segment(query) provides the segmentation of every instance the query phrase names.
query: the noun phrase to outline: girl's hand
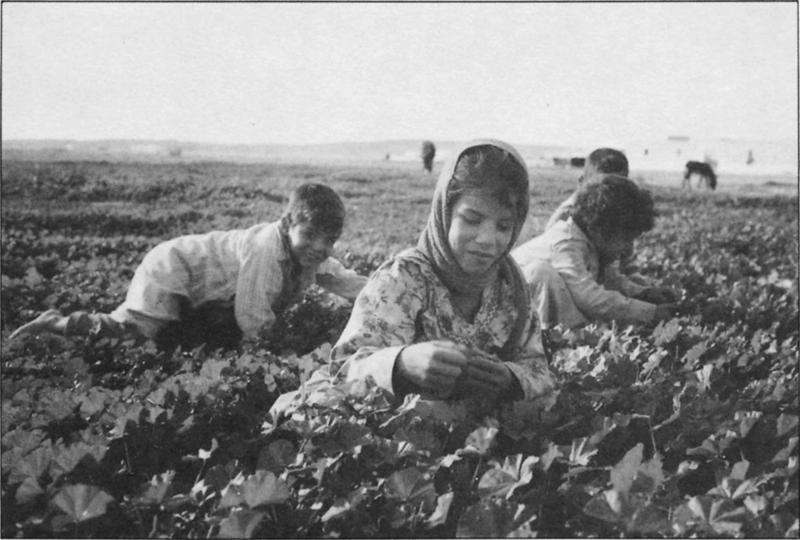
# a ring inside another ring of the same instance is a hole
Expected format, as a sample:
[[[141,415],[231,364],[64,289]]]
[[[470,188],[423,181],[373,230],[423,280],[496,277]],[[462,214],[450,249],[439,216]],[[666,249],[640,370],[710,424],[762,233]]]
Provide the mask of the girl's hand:
[[[422,389],[441,399],[445,399],[451,395],[459,378],[466,369],[468,361],[466,348],[453,342],[436,340],[414,344],[403,349],[397,360],[399,374]]]
[[[481,397],[496,398],[511,390],[514,377],[509,368],[502,361],[474,348],[470,353],[464,377],[459,389],[459,394],[463,394],[463,397]]]

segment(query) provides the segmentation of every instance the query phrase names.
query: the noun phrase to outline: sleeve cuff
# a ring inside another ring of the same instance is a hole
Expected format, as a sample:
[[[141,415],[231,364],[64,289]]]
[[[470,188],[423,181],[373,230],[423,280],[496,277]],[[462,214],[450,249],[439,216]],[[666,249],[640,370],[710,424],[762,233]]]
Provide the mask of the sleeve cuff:
[[[515,368],[520,367],[512,363],[505,363],[509,368],[512,378],[512,380],[504,400],[507,401],[518,401],[526,398],[523,388],[518,375],[515,370]]]
[[[393,383],[393,376],[396,361],[405,345],[384,348],[379,350],[368,356],[352,363],[347,374],[347,381],[362,380],[368,377],[372,377],[378,386],[387,390],[395,395],[395,389]]]

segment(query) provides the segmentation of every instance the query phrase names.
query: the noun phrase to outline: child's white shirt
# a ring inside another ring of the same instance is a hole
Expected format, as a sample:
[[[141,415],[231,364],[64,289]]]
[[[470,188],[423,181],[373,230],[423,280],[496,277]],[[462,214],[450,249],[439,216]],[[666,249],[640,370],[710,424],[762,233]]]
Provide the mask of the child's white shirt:
[[[648,288],[635,283],[621,273],[617,261],[605,267],[601,277],[599,257],[592,243],[580,228],[573,221],[571,217],[564,221],[559,221],[541,235],[515,248],[511,254],[521,267],[540,261],[548,261],[565,282],[569,294],[576,307],[589,319],[636,321],[650,321],[655,313],[655,305],[632,298]]]
[[[292,265],[291,256],[279,230],[280,222],[260,224],[247,229],[223,231],[183,236],[161,243],[148,253],[136,271],[124,303],[121,307],[159,320],[178,320],[180,315],[175,296],[187,297],[193,307],[212,301],[230,302],[235,296],[235,315],[238,325],[246,338],[251,338],[273,325],[276,318],[275,311],[286,307],[299,292],[316,283],[336,294],[353,300],[366,282],[366,278],[347,268],[331,257],[315,268],[303,268],[298,276],[290,277]]]

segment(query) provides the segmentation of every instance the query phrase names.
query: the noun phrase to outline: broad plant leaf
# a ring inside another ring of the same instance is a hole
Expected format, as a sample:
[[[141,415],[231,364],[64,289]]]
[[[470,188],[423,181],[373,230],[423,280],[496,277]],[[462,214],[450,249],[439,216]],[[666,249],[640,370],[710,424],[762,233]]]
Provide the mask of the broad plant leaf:
[[[612,524],[617,524],[622,520],[619,514],[620,506],[614,502],[618,496],[618,492],[613,496],[608,495],[609,492],[600,492],[592,497],[583,507],[583,512],[588,515]],[[616,509],[612,507],[613,503]]]
[[[436,496],[435,490],[432,481],[416,468],[409,468],[395,472],[387,479],[384,487],[387,498],[410,502],[416,504],[423,502],[426,507],[432,506]]]
[[[453,492],[448,492],[438,497],[436,507],[430,517],[426,521],[426,528],[433,528],[437,526],[442,525],[446,522],[452,502],[454,496]]]
[[[494,446],[496,437],[498,432],[498,429],[494,427],[480,427],[472,432],[467,438],[465,444],[465,448],[473,450],[482,455],[485,455]]]
[[[98,517],[106,513],[108,503],[114,502],[114,498],[109,494],[94,486],[82,484],[70,485],[62,487],[51,502],[60,509],[70,518],[77,523]]]
[[[245,503],[251,508],[255,508],[263,505],[280,504],[284,502],[291,497],[291,492],[287,484],[273,473],[269,471],[260,470],[245,480],[242,486],[242,493]]]
[[[782,413],[777,420],[777,436],[781,437],[794,430],[797,428],[799,421],[798,416],[784,413]]]
[[[19,460],[12,470],[9,480],[11,484],[24,481],[26,478],[30,477],[38,480],[47,470],[53,458],[54,452],[50,446],[46,446],[37,448]]]
[[[622,493],[628,493],[638,472],[642,460],[643,444],[639,443],[633,448],[627,452],[621,461],[612,468],[610,475],[612,487]]]
[[[272,442],[266,447],[261,450],[258,460],[257,469],[272,471],[277,473],[284,470],[287,466],[293,463],[297,455],[296,447],[291,442],[285,439],[279,439]]]
[[[321,521],[324,523],[330,520],[346,516],[356,510],[364,499],[367,492],[367,488],[362,486],[349,493],[347,497],[337,499],[321,518]]]
[[[667,344],[675,340],[676,337],[680,334],[681,328],[680,322],[676,317],[669,320],[660,322],[653,331],[652,335],[654,339],[655,345],[660,346]]]
[[[718,499],[708,496],[693,497],[675,512],[674,519],[678,531],[682,534],[693,527],[706,532],[721,535],[738,535],[747,517],[747,509],[738,506],[732,501],[728,499]]]
[[[175,471],[168,471],[160,475],[154,475],[149,482],[145,483],[142,487],[142,494],[139,498],[144,502],[160,504],[170,495],[172,482],[175,475]]]
[[[515,454],[517,455],[507,457],[502,464],[494,462],[494,467],[486,471],[482,477],[479,484],[479,491],[485,495],[510,498],[513,494],[516,488],[527,484],[532,477],[532,469],[539,460],[539,456],[530,456],[523,461],[522,454]]]
[[[59,444],[53,448],[54,456],[50,468],[50,474],[55,478],[73,471],[80,462],[87,457],[92,458],[98,463],[103,459],[108,448],[105,444],[89,444],[82,442],[77,442],[65,448]]]
[[[264,518],[264,513],[247,509],[239,509],[241,510],[231,512],[231,514],[220,522],[220,528],[217,536],[221,538],[252,538],[254,532],[256,528]]]
[[[37,480],[32,477],[27,477],[17,489],[15,496],[17,504],[24,505],[32,501],[37,497],[45,493]]]
[[[585,437],[573,440],[572,446],[570,451],[569,460],[571,465],[588,466],[591,459],[598,451],[598,449],[589,444],[589,438]]]
[[[460,538],[505,538],[535,516],[535,507],[513,503],[504,499],[485,499],[465,509],[462,514],[457,527],[456,536]]]

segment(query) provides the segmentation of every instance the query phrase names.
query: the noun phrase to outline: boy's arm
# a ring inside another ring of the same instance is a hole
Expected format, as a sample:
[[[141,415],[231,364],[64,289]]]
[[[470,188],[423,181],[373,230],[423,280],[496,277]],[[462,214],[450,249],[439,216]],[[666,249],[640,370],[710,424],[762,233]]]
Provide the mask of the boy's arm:
[[[648,288],[655,286],[655,283],[650,279],[640,274],[637,264],[637,258],[635,250],[635,244],[633,244],[630,249],[623,253],[619,260],[619,271],[629,280],[635,284]]]
[[[553,249],[551,263],[564,281],[577,308],[589,319],[616,320],[631,322],[646,322],[652,320],[655,314],[655,305],[630,298],[619,292],[607,289],[595,280],[587,265],[588,253],[588,244],[573,240],[565,240],[556,243]]]
[[[322,263],[317,270],[316,281],[318,285],[335,294],[352,301],[356,298],[367,282],[367,278],[358,274],[353,270],[345,268],[338,260],[331,257]]]
[[[618,291],[628,297],[636,297],[650,287],[636,283],[621,272],[621,260],[616,260],[605,268],[603,280],[603,284],[607,289]]]

